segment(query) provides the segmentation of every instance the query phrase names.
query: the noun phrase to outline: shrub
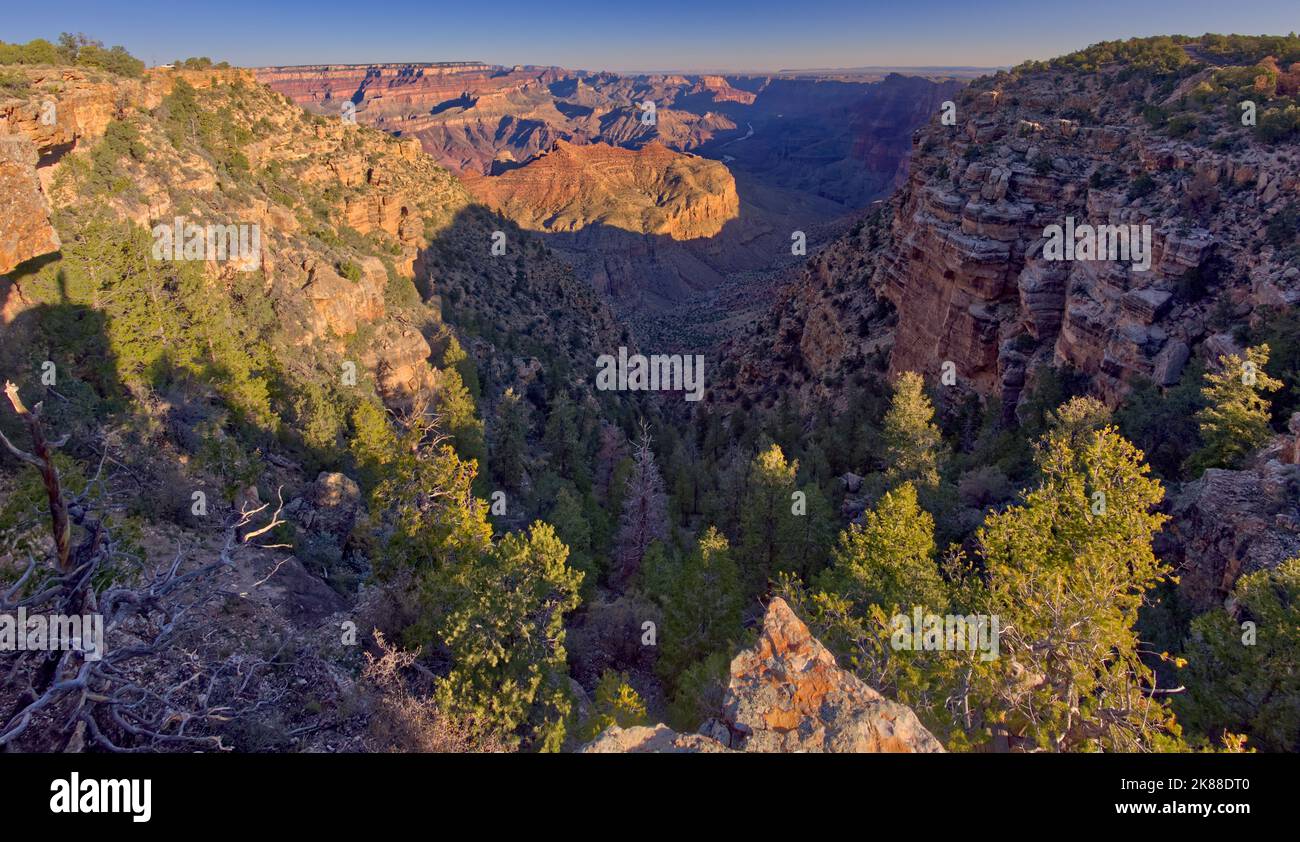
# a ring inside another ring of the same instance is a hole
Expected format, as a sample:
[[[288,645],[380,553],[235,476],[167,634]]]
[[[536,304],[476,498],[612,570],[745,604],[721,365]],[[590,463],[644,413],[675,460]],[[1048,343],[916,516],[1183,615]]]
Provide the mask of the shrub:
[[[1130,201],[1142,198],[1153,192],[1156,188],[1156,182],[1148,173],[1142,173],[1131,183],[1127,192],[1127,197]]]
[[[339,263],[337,268],[340,275],[349,280],[355,282],[359,282],[362,278],[362,270],[359,265],[351,261],[344,260]]]

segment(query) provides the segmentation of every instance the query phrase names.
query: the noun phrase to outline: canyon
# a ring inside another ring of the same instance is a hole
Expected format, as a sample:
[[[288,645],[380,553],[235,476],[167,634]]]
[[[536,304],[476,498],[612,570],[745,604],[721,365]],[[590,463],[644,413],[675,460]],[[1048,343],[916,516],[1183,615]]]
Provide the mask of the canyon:
[[[1077,371],[1113,406],[1141,379],[1172,387],[1194,353],[1208,363],[1240,349],[1215,312],[1251,323],[1269,308],[1290,308],[1300,301],[1300,272],[1287,245],[1265,242],[1265,230],[1300,194],[1300,163],[1293,144],[1262,144],[1233,119],[1205,120],[1211,142],[1159,131],[1143,114],[1172,107],[1215,75],[1216,66],[1205,67],[1163,87],[1116,66],[1089,73],[1033,71],[982,77],[957,96],[957,120],[945,126],[936,112],[913,138],[910,174],[896,195],[810,261],[769,315],[780,327],[749,349],[743,339],[730,343],[750,395],[762,394],[776,367],[798,360],[795,389],[828,397],[825,379],[879,351],[888,353],[888,372],[917,371],[936,382],[948,363],[962,389],[998,401],[1012,419],[1037,371],[1051,365]],[[1152,234],[1151,271],[1113,260],[1054,261],[1044,251],[1051,229],[1070,220],[1145,228]]]
[[[672,348],[712,346],[732,323],[746,318],[798,256],[790,249],[793,232],[802,232],[813,249],[840,231],[847,216],[890,191],[905,178],[911,132],[961,87],[957,81],[890,74],[854,81],[799,78],[664,75],[630,76],[544,67],[466,64],[269,67],[257,69],[258,79],[314,113],[335,116],[353,108],[356,120],[402,137],[415,137],[430,155],[461,177],[470,193],[525,227],[548,232],[548,240],[645,340]],[[717,322],[701,331],[684,331],[666,311],[679,306],[702,314],[696,325]],[[730,284],[728,307],[718,304],[718,292]]]
[[[934,574],[936,598],[969,599],[953,559],[969,555],[984,576],[1007,575],[983,528],[1030,508],[1048,430],[1114,421],[1143,448],[1129,476],[1160,475],[1149,504],[1169,520],[1123,537],[1177,574],[1116,589],[1139,592],[1112,649],[1158,634],[1170,652],[1182,651],[1192,618],[1222,610],[1235,622],[1238,579],[1278,571],[1300,552],[1300,418],[1290,394],[1260,403],[1265,435],[1237,460],[1198,470],[1166,439],[1195,438],[1202,377],[1300,304],[1300,153],[1236,120],[1236,99],[1248,91],[1273,115],[1296,93],[1300,61],[1269,75],[1191,41],[1163,54],[1170,66],[1066,57],[973,78],[888,73],[622,74],[477,62],[142,70],[130,78],[84,66],[21,64],[0,80],[0,369],[48,407],[50,430],[68,434],[70,484],[103,467],[112,527],[139,538],[139,567],[223,560],[225,585],[149,679],[170,687],[192,658],[224,659],[282,637],[294,655],[251,665],[239,727],[211,726],[246,750],[561,749],[589,752],[924,752],[1031,747],[1020,732],[996,735],[899,672],[871,672],[868,618],[887,606],[868,578],[896,548],[910,572]],[[148,249],[155,225],[180,220],[259,227],[261,249],[247,261],[169,260]],[[1051,231],[1077,222],[1136,230],[1152,248],[1143,261],[1054,259]],[[604,388],[596,371],[617,352],[663,360],[684,350],[708,382],[683,377],[683,391]],[[6,560],[45,541],[42,488],[2,475],[0,491],[25,509],[2,524]],[[910,419],[927,477],[895,487],[900,445],[885,433]],[[363,687],[388,637],[408,650],[399,681]],[[274,511],[275,545],[241,545],[240,514]],[[1007,636],[1011,686],[1047,682],[1018,670],[1041,650]],[[1043,520],[1074,525],[1083,469]],[[398,739],[375,726],[394,705],[426,731]],[[904,547],[856,545],[864,528],[908,527]],[[88,738],[51,729],[28,746],[61,750]],[[348,621],[375,632],[365,651],[337,641]],[[1069,736],[1036,749],[1139,745]],[[1300,341],[1282,327],[1275,360],[1296,360]],[[196,489],[221,517],[206,521],[189,506]],[[1100,551],[1086,557],[1109,575],[1126,574]],[[1132,663],[1173,670],[1133,649]],[[920,384],[905,408],[900,383]]]

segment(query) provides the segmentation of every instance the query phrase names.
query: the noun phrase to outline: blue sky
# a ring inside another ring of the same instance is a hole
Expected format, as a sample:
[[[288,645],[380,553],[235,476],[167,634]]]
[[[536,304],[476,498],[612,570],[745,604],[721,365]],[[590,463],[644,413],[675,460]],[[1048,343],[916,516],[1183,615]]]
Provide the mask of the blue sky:
[[[604,0],[494,0],[350,2],[307,0],[221,0],[208,4],[152,0],[60,0],[46,3],[5,0],[0,40],[23,41],[75,30],[126,48],[151,64],[199,54],[241,65],[340,62],[478,60],[501,64],[552,64],[585,69],[771,70],[797,67],[1005,65],[1058,55],[1100,40],[1157,34],[1219,32],[1284,34],[1300,29],[1300,0],[964,0],[688,0]]]

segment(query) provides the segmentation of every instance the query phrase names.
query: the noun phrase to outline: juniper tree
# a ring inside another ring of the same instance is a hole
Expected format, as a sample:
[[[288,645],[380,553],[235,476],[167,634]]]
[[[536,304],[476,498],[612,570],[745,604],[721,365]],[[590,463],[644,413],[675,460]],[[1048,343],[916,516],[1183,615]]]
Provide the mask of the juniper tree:
[[[951,612],[967,616],[983,613],[983,590],[956,565],[950,565],[955,584],[944,581],[936,554],[934,519],[920,507],[914,485],[906,483],[885,494],[862,522],[842,532],[831,556],[831,566],[817,579],[819,590],[808,594],[797,581],[784,581],[781,591],[807,616],[826,644],[872,686],[910,706],[934,732],[954,746],[964,745],[966,728],[974,722],[967,712],[974,672],[984,669],[975,651],[922,650],[913,647],[895,648],[893,642],[900,615],[911,619],[916,608],[929,617]]]
[[[472,722],[475,730],[495,735],[504,740],[520,739],[524,748],[557,752],[563,743],[571,702],[566,656],[564,616],[578,606],[582,574],[567,565],[568,551],[550,525],[536,521],[527,533],[510,533],[481,562],[449,567],[427,581],[428,594],[446,607],[435,629],[452,660],[452,670],[440,683],[436,694],[441,707],[453,716]]]
[[[477,564],[490,549],[492,530],[486,519],[488,507],[473,495],[474,465],[461,459],[425,415],[407,417],[404,429],[387,438],[381,431],[372,410],[363,410],[365,438],[354,438],[352,452],[383,477],[371,493],[371,511],[383,514],[387,528],[380,533],[383,540],[376,561],[376,570],[383,576],[410,570],[419,574],[448,567]],[[413,631],[418,641],[430,638],[431,615],[421,629]]]
[[[988,717],[1018,743],[1044,750],[1138,750],[1173,744],[1179,730],[1165,704],[1156,694],[1154,674],[1140,658],[1140,642],[1134,629],[1145,596],[1170,570],[1154,555],[1150,542],[1168,517],[1152,511],[1164,494],[1159,482],[1151,478],[1141,453],[1109,426],[1088,430],[1085,425],[1059,425],[1046,434],[1037,451],[1042,483],[1020,504],[990,516],[976,535],[989,583],[992,610],[1000,616],[1002,657],[988,703]],[[1088,418],[1086,399],[1075,399],[1062,408],[1067,418]]]
[[[469,722],[476,733],[538,749],[558,750],[570,708],[562,616],[578,606],[582,573],[568,565],[568,550],[550,525],[537,521],[526,534],[510,533],[494,545],[485,503],[473,496],[474,465],[461,459],[424,413],[407,416],[401,430],[386,429],[386,419],[374,406],[362,405],[353,416],[358,430],[351,447],[360,464],[382,477],[370,495],[370,509],[383,524],[376,531],[376,571],[380,578],[404,589],[411,600],[412,620],[403,631],[405,645],[446,652],[451,668],[437,691],[439,706],[458,720]]]

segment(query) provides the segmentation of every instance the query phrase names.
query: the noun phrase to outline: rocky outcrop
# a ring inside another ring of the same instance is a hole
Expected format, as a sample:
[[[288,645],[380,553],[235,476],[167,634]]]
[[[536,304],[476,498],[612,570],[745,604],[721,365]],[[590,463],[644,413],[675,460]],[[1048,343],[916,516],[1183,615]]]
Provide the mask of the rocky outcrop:
[[[733,175],[720,162],[673,151],[656,142],[635,150],[600,144],[578,146],[558,140],[554,149],[525,165],[492,178],[473,181],[468,185],[475,194],[525,228],[549,231],[575,231],[591,225],[602,225],[642,234],[664,235],[678,241],[714,236],[740,211]]]
[[[732,750],[717,741],[699,734],[679,734],[661,723],[653,727],[635,726],[624,729],[614,725],[579,750],[583,753],[727,753]]]
[[[60,241],[49,220],[49,206],[35,169],[39,157],[31,141],[23,135],[0,135],[0,274],[7,273],[19,264],[32,258],[55,251],[60,247]]]
[[[725,77],[713,75],[706,75],[700,77],[689,93],[708,95],[715,103],[734,102],[752,106],[757,97],[755,93],[733,87]]]
[[[711,751],[861,753],[921,753],[945,751],[940,743],[928,732],[908,707],[890,701],[836,664],[835,659],[780,597],[769,604],[757,646],[741,653],[733,660],[721,717],[704,723],[697,735],[679,735],[661,724],[653,728],[610,729],[581,750],[588,752]]]
[[[1244,470],[1208,469],[1202,477],[1186,485],[1173,503],[1170,522],[1156,544],[1165,560],[1172,564],[1180,578],[1180,593],[1189,606],[1200,612],[1223,603],[1239,577],[1263,569],[1272,569],[1288,559],[1300,557],[1300,466],[1278,459],[1263,458],[1255,465]]]
[[[872,275],[865,279],[829,273],[797,281],[813,289],[810,300],[856,280],[857,312],[869,312],[871,299],[881,295],[891,302],[898,318],[889,337],[871,327],[872,335],[891,342],[889,371],[916,370],[936,380],[945,361],[955,364],[960,386],[1001,401],[1006,415],[1013,415],[1033,369],[1046,364],[1068,365],[1088,376],[1096,393],[1114,404],[1139,377],[1171,385],[1208,338],[1215,308],[1247,321],[1261,307],[1288,307],[1300,302],[1300,268],[1294,265],[1294,249],[1265,242],[1264,230],[1300,193],[1300,168],[1284,144],[1267,145],[1231,120],[1212,128],[1228,135],[1212,144],[1194,134],[1174,138],[1150,125],[1133,103],[1166,101],[1157,83],[1116,63],[1087,74],[1027,68],[978,80],[956,98],[956,124],[944,125],[938,107],[913,140],[910,175],[892,203],[892,224],[885,242],[867,244]],[[1150,268],[1125,259],[1057,261],[1044,251],[1047,226],[1065,225],[1069,217],[1081,225],[1150,226]],[[812,381],[831,375],[842,358],[835,347],[858,344],[827,333],[800,354]]]
[[[943,751],[938,741],[923,727],[909,708],[889,700],[837,665],[833,656],[779,597],[770,602],[757,646],[734,658],[722,721],[731,734],[731,744],[749,751],[876,752],[899,753]]]

